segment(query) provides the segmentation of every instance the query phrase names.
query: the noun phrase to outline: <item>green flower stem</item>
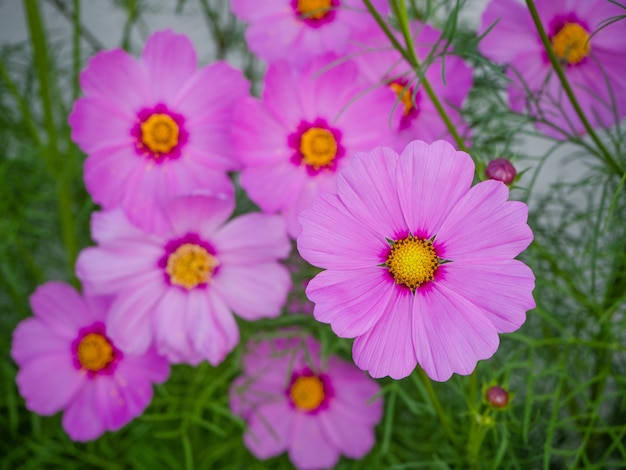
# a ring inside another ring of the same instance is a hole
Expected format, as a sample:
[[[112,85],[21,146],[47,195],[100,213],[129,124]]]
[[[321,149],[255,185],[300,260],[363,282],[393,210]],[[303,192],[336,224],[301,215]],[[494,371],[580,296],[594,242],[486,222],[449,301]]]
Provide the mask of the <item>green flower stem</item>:
[[[407,45],[406,50],[402,47],[380,15],[373,6],[370,0],[364,0],[366,6],[371,14],[392,43],[393,47],[399,51],[402,56],[418,74],[421,68],[421,64],[415,51],[412,38],[408,19],[408,15],[404,1],[397,1],[392,2],[392,6],[398,17],[399,26]],[[469,152],[463,140],[459,134],[426,77],[422,76],[420,81],[424,89],[434,105],[438,113],[444,122],[448,130],[457,144],[458,148],[468,153]]]
[[[54,120],[50,89],[51,83],[49,73],[48,55],[44,31],[38,4],[36,0],[26,0],[24,3],[33,51],[39,86],[41,102],[44,115],[44,124],[48,139],[47,145],[42,146],[42,154],[46,160],[46,164],[56,180],[57,188],[57,201],[61,224],[62,236],[66,252],[68,268],[72,282],[77,282],[73,272],[74,263],[78,252],[78,245],[72,208],[72,196],[66,180],[65,162],[58,149],[57,132]]]
[[[617,162],[613,159],[610,153],[599,138],[591,126],[580,106],[562,68],[558,58],[553,49],[550,41],[539,17],[534,0],[525,0],[538,33],[540,36],[543,46],[567,96],[575,110],[585,129],[600,151],[603,156],[602,160],[608,166],[618,175],[622,176],[624,172]]]
[[[422,368],[418,366],[418,373],[419,377],[427,391],[429,398],[442,427],[444,432],[450,441],[455,445],[457,444],[457,438],[452,429],[445,413],[432,386],[431,379],[426,374]]]
[[[73,42],[72,46],[73,54],[73,92],[72,94],[74,102],[77,99],[80,91],[79,77],[81,66],[80,41],[81,31],[80,19],[81,9],[81,4],[80,0],[73,0],[73,13],[72,17],[73,23]]]

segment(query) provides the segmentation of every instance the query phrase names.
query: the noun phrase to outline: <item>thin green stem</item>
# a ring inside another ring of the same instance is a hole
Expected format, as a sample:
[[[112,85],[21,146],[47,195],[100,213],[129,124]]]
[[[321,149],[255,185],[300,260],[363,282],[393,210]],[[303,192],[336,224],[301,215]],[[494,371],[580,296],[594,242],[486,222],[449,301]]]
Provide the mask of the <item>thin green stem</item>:
[[[432,383],[430,379],[426,374],[422,368],[418,368],[418,373],[421,380],[426,389],[430,400],[444,432],[450,441],[455,445],[457,444],[457,438],[451,427],[447,417],[432,386]]]
[[[393,46],[411,66],[415,71],[419,72],[421,68],[421,63],[415,50],[411,33],[408,17],[408,13],[404,1],[397,1],[392,2],[392,6],[397,13],[399,26],[403,35],[407,47],[404,49],[372,4],[370,0],[364,0],[366,7],[391,42]],[[451,135],[457,144],[459,149],[469,153],[464,141],[456,129],[450,118],[426,77],[421,74],[420,81],[423,87]]]
[[[612,169],[615,173],[621,177],[624,172],[617,162],[613,159],[610,153],[594,131],[581,108],[575,95],[560,64],[559,59],[553,49],[551,43],[543,26],[535,5],[534,0],[525,0],[538,33],[539,34],[545,50],[566,94],[585,129],[600,151],[603,157],[602,161]]]
[[[72,16],[73,24],[73,68],[73,91],[72,95],[74,100],[77,100],[80,90],[79,77],[81,66],[80,41],[81,37],[81,29],[80,20],[81,4],[80,0],[73,0],[73,12]]]
[[[61,224],[62,236],[67,258],[69,278],[76,284],[76,279],[73,273],[73,267],[78,251],[78,245],[72,208],[72,196],[66,180],[65,162],[58,149],[57,130],[55,126],[50,89],[52,84],[49,72],[48,54],[44,30],[38,3],[34,0],[26,0],[24,3],[33,51],[40,93],[40,97],[44,116],[44,124],[48,139],[46,147],[41,149],[48,167],[56,180],[57,190],[57,201]]]

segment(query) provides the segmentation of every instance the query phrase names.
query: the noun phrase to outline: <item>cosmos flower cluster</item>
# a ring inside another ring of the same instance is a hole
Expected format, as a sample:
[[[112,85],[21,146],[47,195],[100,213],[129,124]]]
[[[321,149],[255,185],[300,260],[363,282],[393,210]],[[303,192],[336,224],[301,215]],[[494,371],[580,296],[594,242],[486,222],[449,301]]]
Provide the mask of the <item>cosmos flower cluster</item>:
[[[81,251],[75,270],[83,293],[61,282],[46,282],[30,297],[34,316],[20,323],[14,333],[12,355],[20,368],[16,381],[29,409],[47,416],[63,410],[63,426],[72,439],[84,441],[118,429],[143,413],[152,398],[153,386],[167,380],[170,364],[220,364],[241,341],[237,322],[276,317],[286,310],[289,293],[302,288],[282,260],[320,267],[320,273],[304,282],[316,321],[330,324],[337,337],[354,338],[351,358],[323,357],[316,339],[301,332],[276,330],[271,339],[254,338],[245,346],[242,375],[231,385],[231,411],[249,424],[242,438],[252,453],[262,460],[286,451],[297,468],[329,468],[342,456],[358,459],[371,450],[383,407],[376,378],[402,379],[420,367],[434,380],[445,381],[455,374],[467,375],[498,350],[499,334],[518,330],[533,307],[534,274],[517,256],[532,242],[525,203],[508,200],[516,170],[491,171],[491,179],[472,185],[476,167],[467,152],[456,150],[448,125],[452,125],[471,149],[471,130],[460,113],[472,86],[472,68],[442,45],[442,33],[430,25],[411,22],[416,55],[428,67],[418,72],[406,63],[359,0],[231,0],[232,12],[247,25],[246,38],[250,50],[268,63],[260,97],[251,96],[243,73],[222,61],[198,68],[195,49],[187,37],[167,30],[150,35],[139,58],[118,49],[95,54],[79,78],[83,94],[74,104],[69,120],[73,140],[85,154],[84,179],[87,190],[100,209],[91,216],[91,235],[95,245]],[[623,26],[592,34],[600,21],[614,12],[610,6],[581,0],[542,2],[540,12],[554,49],[595,126],[610,127],[626,112],[620,62],[605,57],[624,45]],[[557,128],[581,134],[524,8],[514,0],[493,0],[483,15],[481,52],[507,67],[511,108],[541,116],[536,125],[551,136]],[[236,215],[235,189],[242,189],[261,211]],[[371,2],[384,19],[391,13],[386,1]],[[438,115],[443,110],[450,120],[447,126]]]

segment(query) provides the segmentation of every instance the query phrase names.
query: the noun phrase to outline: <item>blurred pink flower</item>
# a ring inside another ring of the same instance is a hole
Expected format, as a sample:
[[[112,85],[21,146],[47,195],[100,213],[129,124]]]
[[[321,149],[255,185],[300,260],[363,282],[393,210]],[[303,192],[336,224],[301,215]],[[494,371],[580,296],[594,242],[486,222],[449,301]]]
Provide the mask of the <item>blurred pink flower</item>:
[[[334,65],[330,56],[312,61],[304,70],[295,69],[283,62],[271,64],[267,72],[262,101],[249,97],[241,99],[236,106],[233,124],[233,144],[244,165],[240,181],[250,198],[266,213],[281,212],[285,218],[289,235],[295,238],[301,232],[297,217],[302,209],[309,207],[314,196],[320,191],[332,190],[335,186],[336,172],[346,166],[357,151],[369,151],[372,147],[390,141],[389,113],[394,99],[384,90],[368,90],[360,85],[357,67],[351,63]]]
[[[270,62],[284,60],[298,66],[305,65],[316,56],[327,53],[341,55],[345,53],[349,39],[354,33],[378,27],[361,0],[262,0],[231,0],[233,12],[242,20],[249,23],[245,36],[249,49],[261,58]],[[381,15],[389,14],[389,6],[385,0],[371,0],[374,6]]]
[[[139,61],[120,49],[102,52],[92,58],[79,78],[85,97],[77,100],[69,117],[73,139],[88,156],[84,171],[85,185],[95,201],[106,209],[121,207],[133,222],[148,229],[164,226],[155,205],[175,195],[197,189],[204,189],[222,192],[233,191],[226,172],[238,169],[240,165],[232,151],[229,132],[234,101],[248,93],[249,86],[242,73],[221,61],[197,70],[195,49],[186,36],[164,31],[153,34],[148,40]]]
[[[593,127],[610,128],[626,115],[626,82],[624,75],[626,64],[626,21],[618,21],[604,28],[600,28],[603,21],[624,14],[624,9],[607,0],[553,0],[536,2],[538,12],[556,54],[561,58],[565,74],[587,118]],[[534,118],[545,120],[551,124],[537,123],[537,128],[549,136],[563,139],[565,135],[558,128],[570,134],[583,135],[585,131],[562,87],[544,49],[527,7],[516,0],[492,0],[483,14],[480,34],[484,34],[489,27],[494,27],[479,44],[479,51],[496,62],[508,65],[506,74],[512,81],[508,87],[509,101],[512,109],[518,113],[527,110]]]
[[[362,74],[370,84],[383,86],[394,98],[393,107],[386,112],[393,113],[393,120],[396,132],[395,150],[400,151],[411,141],[417,139],[429,142],[444,139],[454,143],[445,124],[434,105],[420,84],[420,78],[398,51],[394,49],[386,35],[378,28],[355,36],[351,42],[350,55],[353,61],[357,63]],[[469,127],[461,118],[460,110],[473,84],[472,71],[461,58],[447,54],[442,58],[442,41],[441,32],[429,26],[416,21],[411,24],[416,54],[426,68],[424,75],[458,131],[464,137],[469,138]],[[400,33],[396,33],[398,40],[403,43]]]
[[[355,338],[352,349],[355,363],[374,377],[392,376],[395,380],[409,375],[418,363],[432,379],[445,382],[453,373],[470,374],[479,360],[491,357],[499,345],[498,333],[515,331],[524,323],[526,311],[536,306],[532,296],[535,276],[526,265],[513,258],[528,246],[533,237],[527,222],[527,205],[516,201],[507,201],[508,187],[499,181],[488,180],[471,187],[475,166],[468,154],[456,150],[444,140],[429,144],[415,140],[399,156],[389,148],[380,147],[367,154],[360,154],[337,178],[337,194],[319,194],[310,209],[301,214],[302,233],[298,239],[299,253],[311,264],[326,269],[311,280],[306,293],[315,304],[314,315],[318,321],[329,323],[338,337]]]
[[[16,382],[29,410],[44,415],[52,415],[64,409],[62,423],[65,430],[73,440],[84,441],[95,439],[105,432],[118,430],[143,412],[152,399],[152,384],[165,382],[169,374],[169,364],[151,348],[141,354],[130,353],[111,340],[108,334],[107,301],[88,296],[82,297],[68,284],[49,282],[37,288],[30,299],[34,317],[22,321],[14,331],[11,355],[19,366]]]
[[[332,355],[322,363],[319,344],[312,338],[305,339],[294,338],[250,343],[244,358],[244,374],[235,380],[230,391],[232,411],[247,421],[248,427],[244,434],[245,445],[258,458],[263,460],[287,451],[292,462],[298,469],[312,469],[331,468],[337,463],[340,454],[357,460],[367,454],[375,443],[374,427],[382,416],[383,400],[375,397],[379,390],[378,384],[353,365]]]
[[[278,316],[285,302],[291,283],[288,271],[278,260],[287,256],[291,248],[282,219],[254,212],[227,221],[235,206],[231,198],[220,198],[197,194],[177,197],[165,206],[165,214],[170,226],[161,233],[148,233],[132,225],[120,210],[96,213],[92,217],[92,238],[100,245],[82,250],[77,262],[77,275],[88,288],[97,293],[116,295],[110,311],[109,333],[114,341],[130,351],[143,352],[154,342],[158,351],[172,362],[198,363],[204,358],[214,365],[218,365],[239,341],[239,331],[232,312],[247,320]]]

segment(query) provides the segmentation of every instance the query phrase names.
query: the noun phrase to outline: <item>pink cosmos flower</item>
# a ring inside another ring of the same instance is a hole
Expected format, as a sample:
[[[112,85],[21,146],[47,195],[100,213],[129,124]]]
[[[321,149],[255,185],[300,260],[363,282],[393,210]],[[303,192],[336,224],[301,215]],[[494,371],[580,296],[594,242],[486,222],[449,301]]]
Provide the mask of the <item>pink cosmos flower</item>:
[[[355,36],[351,43],[350,55],[357,64],[361,72],[370,84],[383,86],[394,98],[392,111],[397,138],[393,147],[400,152],[410,141],[418,139],[429,142],[441,139],[453,141],[446,126],[434,105],[420,84],[420,78],[396,49],[394,49],[386,35],[378,28]],[[441,32],[427,25],[414,21],[411,25],[416,53],[421,62],[427,67],[424,75],[460,134],[469,137],[469,128],[460,116],[460,110],[473,84],[472,72],[462,59],[448,54],[441,58]],[[401,44],[405,42],[398,32],[396,35]]]
[[[265,0],[261,3],[257,0],[231,0],[233,11],[238,17],[249,24],[246,34],[246,39],[249,49],[260,57],[270,62],[285,60],[295,65],[301,66],[307,63],[316,56],[328,53],[345,54],[350,36],[358,32],[378,27],[361,0]],[[373,6],[384,16],[390,11],[386,0],[372,0]]]
[[[379,390],[379,385],[351,364],[334,356],[321,360],[319,344],[310,337],[305,340],[300,338],[280,339],[250,344],[244,359],[244,374],[235,380],[231,387],[231,410],[248,422],[248,428],[244,434],[245,445],[258,458],[263,460],[287,451],[292,462],[298,469],[317,469],[333,467],[341,454],[354,459],[360,458],[369,452],[375,442],[374,427],[381,418],[383,404],[381,398],[374,399]]]
[[[221,61],[197,70],[195,49],[187,37],[168,31],[154,33],[148,40],[139,61],[120,49],[102,52],[93,57],[79,78],[85,96],[76,101],[69,118],[73,139],[88,156],[84,170],[86,187],[95,201],[107,209],[121,207],[132,221],[149,229],[164,225],[155,206],[173,196],[196,189],[205,189],[220,192],[233,191],[225,172],[239,169],[239,163],[233,154],[229,135],[234,101],[248,93],[248,84],[241,72]]]
[[[319,321],[329,323],[339,337],[354,338],[353,355],[356,364],[374,377],[390,376],[397,379],[407,376],[419,364],[432,379],[445,382],[453,373],[470,374],[479,360],[491,357],[499,345],[498,333],[516,331],[525,320],[525,312],[535,306],[532,294],[534,279],[532,271],[515,258],[532,241],[532,232],[526,223],[528,206],[518,201],[507,201],[508,187],[500,181],[488,180],[471,187],[475,166],[468,154],[456,150],[444,140],[429,144],[415,140],[399,156],[389,148],[380,147],[367,154],[360,154],[338,177],[336,194],[319,194],[311,208],[301,214],[302,233],[298,239],[298,250],[305,260],[326,270],[311,279],[306,294],[315,303],[314,316]]]
[[[295,238],[301,230],[296,217],[302,209],[307,208],[318,191],[334,189],[336,172],[348,164],[356,151],[365,151],[390,140],[389,111],[394,100],[384,89],[368,90],[359,84],[358,71],[353,63],[333,64],[333,56],[311,62],[304,70],[294,69],[284,62],[271,64],[267,72],[262,101],[247,96],[237,103],[233,123],[233,144],[244,165],[240,182],[252,200],[266,213],[281,212],[286,220],[289,234]]]
[[[142,354],[132,354],[121,347],[109,337],[107,312],[109,301],[87,295],[82,298],[72,287],[60,282],[48,282],[37,289],[29,299],[35,316],[22,321],[14,331],[11,355],[20,368],[16,378],[20,393],[25,399],[27,408],[42,415],[52,415],[64,409],[62,423],[64,429],[73,440],[84,441],[95,439],[105,432],[118,430],[143,412],[152,399],[152,384],[165,382],[169,374],[169,364],[151,348]]]
[[[623,9],[607,0],[553,0],[537,2],[537,10],[556,54],[561,58],[563,70],[585,114],[592,126],[608,128],[616,124],[626,113],[626,83],[623,72],[626,68],[626,22],[619,21],[601,29],[602,21],[624,13]],[[483,15],[480,35],[495,24],[493,28],[479,44],[480,51],[492,60],[508,65],[507,75],[512,81],[508,87],[509,101],[513,111],[522,112],[525,108],[533,117],[549,123],[540,122],[537,126],[542,132],[553,137],[563,138],[565,133],[585,134],[585,130],[564,91],[550,63],[526,6],[514,0],[492,0]]]
[[[235,207],[232,199],[197,194],[177,197],[165,206],[165,215],[170,227],[160,233],[148,233],[131,224],[120,210],[97,213],[92,216],[92,237],[100,246],[84,249],[77,262],[77,275],[93,292],[116,295],[109,317],[109,334],[116,343],[133,352],[143,352],[154,342],[159,352],[171,361],[195,364],[204,359],[217,366],[239,341],[239,332],[232,311],[246,320],[277,316],[285,302],[290,285],[289,272],[276,260],[286,257],[291,247],[285,232],[284,223],[279,217],[250,213],[226,222]]]

